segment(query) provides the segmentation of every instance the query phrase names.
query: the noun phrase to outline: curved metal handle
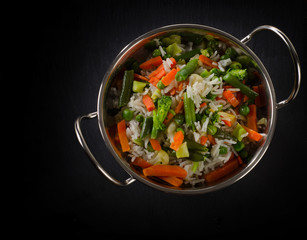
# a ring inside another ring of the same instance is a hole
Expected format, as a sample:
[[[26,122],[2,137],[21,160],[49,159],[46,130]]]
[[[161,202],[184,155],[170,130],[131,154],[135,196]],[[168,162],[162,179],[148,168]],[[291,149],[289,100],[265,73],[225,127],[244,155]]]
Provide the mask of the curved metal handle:
[[[102,167],[96,159],[90,150],[83,136],[81,129],[81,121],[84,119],[89,119],[96,118],[97,116],[97,112],[93,112],[83,116],[78,117],[75,122],[74,129],[75,127],[75,132],[77,136],[79,142],[90,159],[91,161],[94,165],[100,172],[102,174],[113,183],[119,186],[126,186],[134,182],[135,180],[130,174],[130,178],[126,179],[124,183],[121,182],[109,175]]]
[[[255,34],[260,31],[264,30],[268,30],[273,32],[279,36],[284,42],[287,46],[291,56],[293,64],[294,64],[294,83],[293,88],[288,98],[284,100],[277,103],[277,109],[279,109],[285,106],[291,102],[293,100],[294,100],[299,90],[301,82],[301,70],[300,63],[297,52],[296,51],[293,45],[287,36],[280,30],[275,27],[268,25],[265,25],[257,27],[251,33],[241,40],[241,42],[245,44],[249,41],[250,41],[254,34]]]

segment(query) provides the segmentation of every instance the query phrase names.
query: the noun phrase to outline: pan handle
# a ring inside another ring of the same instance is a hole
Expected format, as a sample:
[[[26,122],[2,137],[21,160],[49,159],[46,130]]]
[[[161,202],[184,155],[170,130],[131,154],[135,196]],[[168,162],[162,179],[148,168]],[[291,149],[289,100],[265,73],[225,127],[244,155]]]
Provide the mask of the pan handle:
[[[277,109],[279,109],[285,106],[295,99],[299,90],[301,82],[301,68],[300,63],[297,52],[296,51],[293,45],[287,36],[280,30],[275,27],[268,25],[263,25],[256,28],[248,35],[241,40],[241,42],[245,44],[249,41],[250,41],[254,34],[255,34],[260,31],[264,30],[268,30],[273,32],[279,36],[284,42],[287,46],[294,66],[294,83],[293,88],[288,98],[284,100],[277,103]]]
[[[81,116],[76,119],[74,127],[77,138],[80,144],[94,165],[100,172],[102,174],[113,183],[119,186],[126,186],[134,182],[135,180],[130,174],[130,178],[126,179],[123,183],[114,178],[105,171],[96,159],[89,148],[84,138],[81,128],[81,121],[84,119],[92,119],[97,117],[97,112],[93,112],[86,115]]]

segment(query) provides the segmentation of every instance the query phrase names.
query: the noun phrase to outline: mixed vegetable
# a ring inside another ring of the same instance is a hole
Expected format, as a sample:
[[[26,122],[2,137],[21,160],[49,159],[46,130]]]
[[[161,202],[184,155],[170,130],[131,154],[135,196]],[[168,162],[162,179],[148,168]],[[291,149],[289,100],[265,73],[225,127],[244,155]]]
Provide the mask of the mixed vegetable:
[[[154,177],[175,186],[186,184],[211,183],[223,177],[238,168],[247,161],[253,152],[253,148],[263,139],[266,119],[261,117],[261,108],[266,105],[263,87],[259,80],[256,69],[256,64],[249,56],[239,55],[240,51],[233,46],[228,45],[216,36],[209,34],[203,35],[186,32],[170,34],[159,39],[153,39],[144,46],[150,53],[149,58],[142,62],[131,59],[127,62],[123,77],[121,89],[116,90],[120,92],[118,103],[119,112],[116,116],[117,124],[115,139],[120,145],[122,152],[127,152],[132,164],[148,177]]]

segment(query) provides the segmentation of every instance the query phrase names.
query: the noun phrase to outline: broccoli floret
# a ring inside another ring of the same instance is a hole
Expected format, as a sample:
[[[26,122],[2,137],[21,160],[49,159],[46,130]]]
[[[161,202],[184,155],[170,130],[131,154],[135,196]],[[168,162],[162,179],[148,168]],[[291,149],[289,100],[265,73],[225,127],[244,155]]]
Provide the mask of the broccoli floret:
[[[242,81],[243,80],[247,77],[247,70],[245,69],[231,69],[233,70],[229,71],[230,74],[236,77],[240,80]]]
[[[151,134],[151,138],[155,139],[157,137],[158,133],[159,130],[163,130],[165,128],[165,124],[164,126],[163,122],[167,115],[172,103],[171,97],[169,96],[163,95],[158,101],[158,109],[153,111],[153,126]]]

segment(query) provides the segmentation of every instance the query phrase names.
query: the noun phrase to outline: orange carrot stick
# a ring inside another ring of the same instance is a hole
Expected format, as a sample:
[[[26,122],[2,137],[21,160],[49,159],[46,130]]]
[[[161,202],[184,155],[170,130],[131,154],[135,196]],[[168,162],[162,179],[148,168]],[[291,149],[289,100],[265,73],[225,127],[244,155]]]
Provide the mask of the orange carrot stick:
[[[149,95],[144,95],[142,99],[143,102],[149,112],[150,112],[155,109],[155,106],[153,101]]]
[[[130,150],[130,147],[128,143],[128,139],[126,133],[126,125],[125,120],[123,120],[117,124],[118,133],[119,139],[121,146],[123,152],[126,152]]]
[[[148,81],[156,87],[158,82],[161,81],[156,77],[155,76],[153,77]]]
[[[218,68],[218,67],[217,63],[213,61],[209,58],[203,55],[200,55],[199,58],[200,61],[204,63],[204,64],[213,68]],[[217,65],[212,64],[214,63]]]
[[[183,181],[182,179],[177,177],[171,176],[160,176],[159,178],[168,183],[174,186],[178,187],[182,185]]]
[[[208,138],[211,144],[214,145],[216,144],[216,142],[213,136],[209,134],[208,133]]]
[[[209,138],[205,136],[201,136],[200,140],[200,144],[205,145],[208,139]]]
[[[239,163],[237,159],[232,159],[234,160],[229,160],[229,161],[225,163],[225,165],[213,171],[206,174],[205,173],[204,179],[205,177],[206,182],[211,183],[209,182],[213,182],[225,176],[233,171],[239,167]]]
[[[223,92],[223,95],[230,104],[234,107],[236,107],[240,103],[236,98],[232,92],[228,90],[227,90]]]
[[[248,132],[248,136],[247,136],[250,140],[259,141],[260,141],[263,136],[257,132],[249,128],[242,125],[243,128]]]
[[[158,66],[163,63],[162,58],[161,56],[157,56],[157,57],[152,58],[144,62],[139,66],[140,68],[145,70],[149,70],[153,69],[153,68]]]
[[[177,70],[175,69],[173,69],[161,80],[164,85],[167,86],[175,79],[175,74],[176,76]]]
[[[150,141],[152,148],[156,151],[160,151],[162,149],[160,144],[158,140],[155,139],[151,139],[150,137]]]
[[[151,164],[142,158],[138,157],[132,162],[131,162],[133,165],[138,166],[142,168],[146,168],[152,166],[152,164]]]
[[[142,80],[147,81],[149,81],[149,79],[139,74],[135,73],[134,74],[134,79]]]
[[[257,132],[258,132],[257,121],[257,108],[255,104],[252,104],[248,106],[250,110],[249,114],[247,116],[247,127]]]
[[[184,105],[184,102],[181,100],[178,104],[175,109],[175,113],[178,114],[182,109]]]
[[[184,178],[188,175],[187,174],[186,170],[179,166],[175,165],[154,165],[147,168],[143,169],[143,174],[146,176],[172,176],[177,177]]]
[[[178,150],[182,143],[184,139],[184,133],[183,135],[182,131],[177,131],[174,135],[173,141],[170,146],[170,148],[176,151],[178,151]]]
[[[151,78],[158,75],[158,74],[162,74],[161,72],[163,72],[163,75],[164,77],[165,73],[165,72],[163,64],[161,64],[157,69],[150,73],[148,77]],[[158,76],[159,80],[162,76],[159,78]]]

